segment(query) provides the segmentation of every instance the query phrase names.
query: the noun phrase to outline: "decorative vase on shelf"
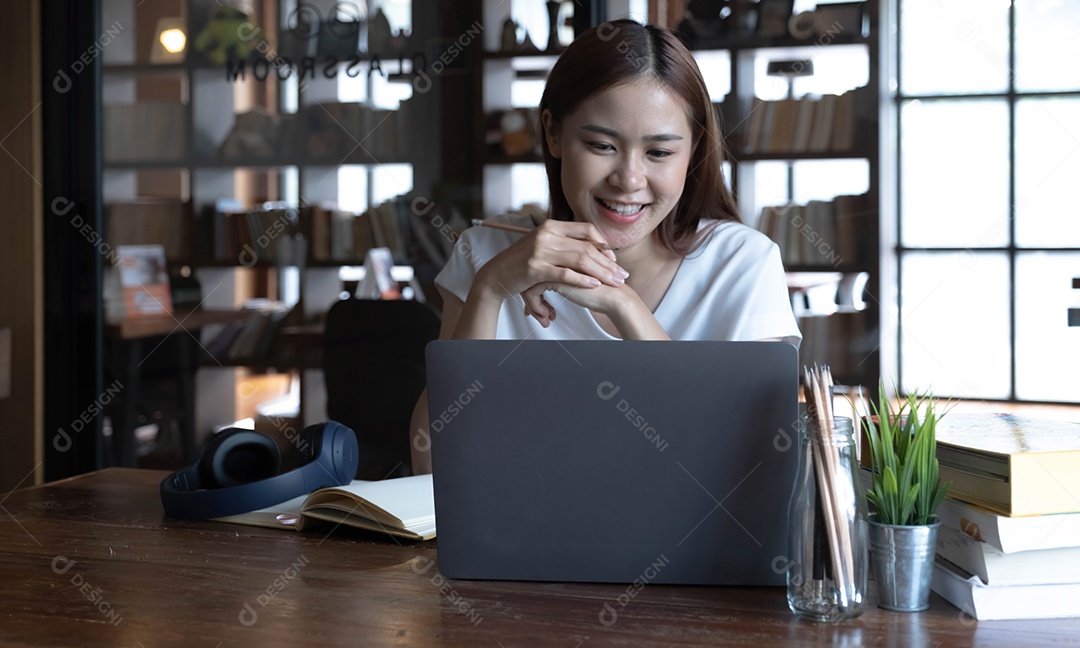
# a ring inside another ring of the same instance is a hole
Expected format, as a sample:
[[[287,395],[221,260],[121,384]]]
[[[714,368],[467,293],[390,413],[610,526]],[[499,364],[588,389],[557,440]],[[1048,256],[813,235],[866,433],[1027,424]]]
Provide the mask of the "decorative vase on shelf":
[[[558,19],[562,2],[558,0],[548,0],[546,4],[549,21],[549,35],[545,51],[550,52],[557,52],[561,47],[558,37]]]
[[[950,484],[940,482],[936,449],[936,424],[941,417],[935,413],[933,394],[910,393],[895,411],[880,381],[878,401],[873,406],[874,416],[865,419],[865,431],[869,444],[872,466],[872,486],[867,492],[867,498],[877,511],[869,520],[870,548],[878,595],[878,606],[887,610],[912,612],[928,609],[939,521],[935,512]]]
[[[512,18],[508,18],[503,22],[500,41],[500,48],[502,52],[514,52],[518,50],[519,46],[519,42],[517,33],[518,29],[518,24]]]
[[[522,42],[519,47],[519,51],[523,53],[534,54],[540,52],[540,49],[535,45],[527,31],[526,31]]]

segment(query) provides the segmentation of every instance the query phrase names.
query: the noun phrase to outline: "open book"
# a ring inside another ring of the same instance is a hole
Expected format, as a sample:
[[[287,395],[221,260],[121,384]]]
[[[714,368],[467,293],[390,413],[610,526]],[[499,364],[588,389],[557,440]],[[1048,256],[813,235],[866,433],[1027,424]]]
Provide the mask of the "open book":
[[[313,525],[326,522],[382,532],[414,540],[428,540],[436,536],[433,488],[431,474],[377,481],[354,480],[348,485],[323,489],[262,509],[238,515],[215,518],[219,521],[272,528],[283,528],[301,531]]]

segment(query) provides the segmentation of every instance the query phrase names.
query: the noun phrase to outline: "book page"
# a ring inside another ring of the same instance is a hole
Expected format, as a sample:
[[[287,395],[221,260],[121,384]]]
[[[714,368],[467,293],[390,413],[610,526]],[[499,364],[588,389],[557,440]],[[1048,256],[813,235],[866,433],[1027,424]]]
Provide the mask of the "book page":
[[[380,522],[406,528],[427,523],[434,520],[434,500],[431,474],[377,481],[354,480],[349,485],[321,490],[311,495],[302,508],[305,512],[313,508],[324,506],[362,516],[378,518]],[[357,506],[359,500],[364,506]]]
[[[362,509],[358,508],[356,513],[351,513],[337,509],[318,507],[305,512],[306,517],[347,526],[384,533],[413,540],[428,540],[435,537],[436,531],[434,519],[425,524],[400,529],[394,526],[389,526],[357,515]]]
[[[951,413],[943,417],[937,425],[936,436],[938,442],[979,452],[1006,455],[1032,453],[1080,451],[1080,423],[1035,419],[1006,414]]]
[[[295,498],[261,509],[245,513],[214,519],[217,521],[254,526],[258,526],[281,529],[281,528],[303,530],[303,519],[301,513],[302,506],[309,495],[301,495]]]

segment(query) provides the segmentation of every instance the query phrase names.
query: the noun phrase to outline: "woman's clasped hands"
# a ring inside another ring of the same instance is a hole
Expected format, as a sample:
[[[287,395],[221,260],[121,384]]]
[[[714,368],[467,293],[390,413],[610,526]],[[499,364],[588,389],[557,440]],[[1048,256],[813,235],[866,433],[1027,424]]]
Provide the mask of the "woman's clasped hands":
[[[554,291],[573,303],[598,313],[610,315],[633,290],[625,283],[630,274],[618,264],[614,252],[607,248],[607,241],[592,223],[548,219],[484,265],[477,274],[474,290],[480,289],[485,298],[500,302],[519,293],[525,301],[525,313],[547,328],[556,317],[556,310],[544,296],[545,291]]]

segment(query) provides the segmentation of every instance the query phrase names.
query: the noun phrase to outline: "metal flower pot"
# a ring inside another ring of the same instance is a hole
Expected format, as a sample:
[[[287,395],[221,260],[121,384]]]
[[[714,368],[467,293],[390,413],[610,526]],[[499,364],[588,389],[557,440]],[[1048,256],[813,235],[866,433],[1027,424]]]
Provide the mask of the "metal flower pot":
[[[900,526],[880,524],[875,514],[869,518],[869,538],[873,569],[877,585],[879,607],[890,610],[912,612],[928,609],[936,545],[936,539],[940,520],[930,525]]]

